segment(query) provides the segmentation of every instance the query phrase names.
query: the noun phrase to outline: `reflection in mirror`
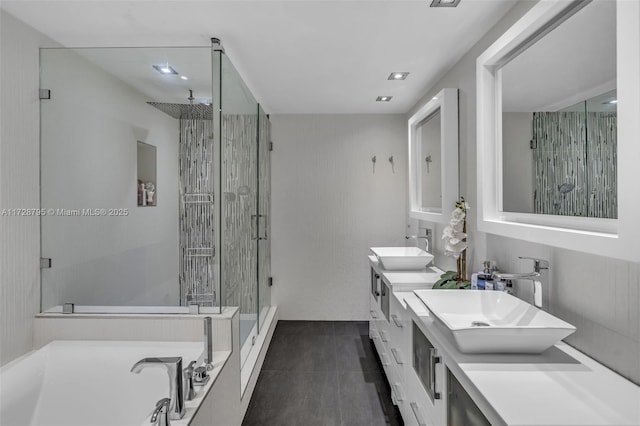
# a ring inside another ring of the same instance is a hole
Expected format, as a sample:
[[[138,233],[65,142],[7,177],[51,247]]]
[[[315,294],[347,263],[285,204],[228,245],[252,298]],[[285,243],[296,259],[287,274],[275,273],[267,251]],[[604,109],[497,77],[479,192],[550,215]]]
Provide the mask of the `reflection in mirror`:
[[[439,109],[418,125],[418,132],[420,139],[420,151],[419,159],[424,162],[421,168],[421,206],[423,211],[441,211],[442,207],[441,166],[441,118],[440,109]]]
[[[617,171],[616,24],[616,6],[614,1],[605,0],[589,3],[506,64],[500,71],[502,80],[502,123],[503,211],[554,215],[617,218]]]
[[[414,113],[408,121],[409,129],[409,175],[410,217],[427,221],[443,223],[449,220],[448,214],[443,214],[443,210],[450,206],[454,206],[459,194],[458,180],[458,90],[453,88],[444,88]]]

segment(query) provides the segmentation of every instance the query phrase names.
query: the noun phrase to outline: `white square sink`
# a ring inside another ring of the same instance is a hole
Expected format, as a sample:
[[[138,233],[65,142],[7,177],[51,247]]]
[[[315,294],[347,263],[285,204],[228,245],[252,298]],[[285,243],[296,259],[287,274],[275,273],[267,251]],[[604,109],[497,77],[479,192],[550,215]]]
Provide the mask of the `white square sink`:
[[[417,247],[375,247],[370,249],[376,256],[382,265],[383,269],[388,270],[418,270],[425,269],[429,263],[433,260],[433,255]]]
[[[468,353],[519,353],[536,354],[544,351],[577,330],[574,326],[527,303],[518,298],[501,291],[477,290],[416,290],[415,294],[420,298],[437,320],[452,332],[456,344],[461,352]]]

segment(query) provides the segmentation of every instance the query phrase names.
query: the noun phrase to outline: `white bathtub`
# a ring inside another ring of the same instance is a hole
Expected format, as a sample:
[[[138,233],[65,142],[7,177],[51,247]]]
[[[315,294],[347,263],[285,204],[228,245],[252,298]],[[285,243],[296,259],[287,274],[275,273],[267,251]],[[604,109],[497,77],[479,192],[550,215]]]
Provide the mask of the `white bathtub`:
[[[148,419],[158,400],[169,396],[169,382],[165,369],[147,368],[139,374],[130,373],[130,367],[143,357],[182,356],[184,367],[191,361],[202,357],[203,342],[147,342],[125,341],[55,341],[3,367],[0,371],[0,426],[111,426],[148,425]],[[187,405],[187,416],[178,424],[187,424],[195,412],[194,401]],[[206,389],[200,389],[197,400],[201,401]]]

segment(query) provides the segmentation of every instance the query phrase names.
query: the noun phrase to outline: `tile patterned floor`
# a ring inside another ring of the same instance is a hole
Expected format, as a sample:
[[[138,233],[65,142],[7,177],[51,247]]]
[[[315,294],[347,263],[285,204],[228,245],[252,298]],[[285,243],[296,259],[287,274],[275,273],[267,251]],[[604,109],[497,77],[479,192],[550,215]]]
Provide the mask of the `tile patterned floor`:
[[[392,404],[389,386],[372,342],[368,338],[368,322],[292,321],[279,321],[242,426],[370,426],[403,425],[402,420],[396,406]]]

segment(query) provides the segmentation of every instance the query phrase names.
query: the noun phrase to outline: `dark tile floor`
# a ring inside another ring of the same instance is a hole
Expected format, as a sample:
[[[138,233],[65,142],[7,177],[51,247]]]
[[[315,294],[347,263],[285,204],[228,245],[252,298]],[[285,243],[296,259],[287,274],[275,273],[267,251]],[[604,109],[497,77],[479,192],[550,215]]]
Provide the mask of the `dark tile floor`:
[[[368,339],[368,322],[293,321],[279,321],[277,326],[242,426],[330,426],[337,425],[352,426],[403,425],[398,409],[392,404],[389,386],[372,342]]]

